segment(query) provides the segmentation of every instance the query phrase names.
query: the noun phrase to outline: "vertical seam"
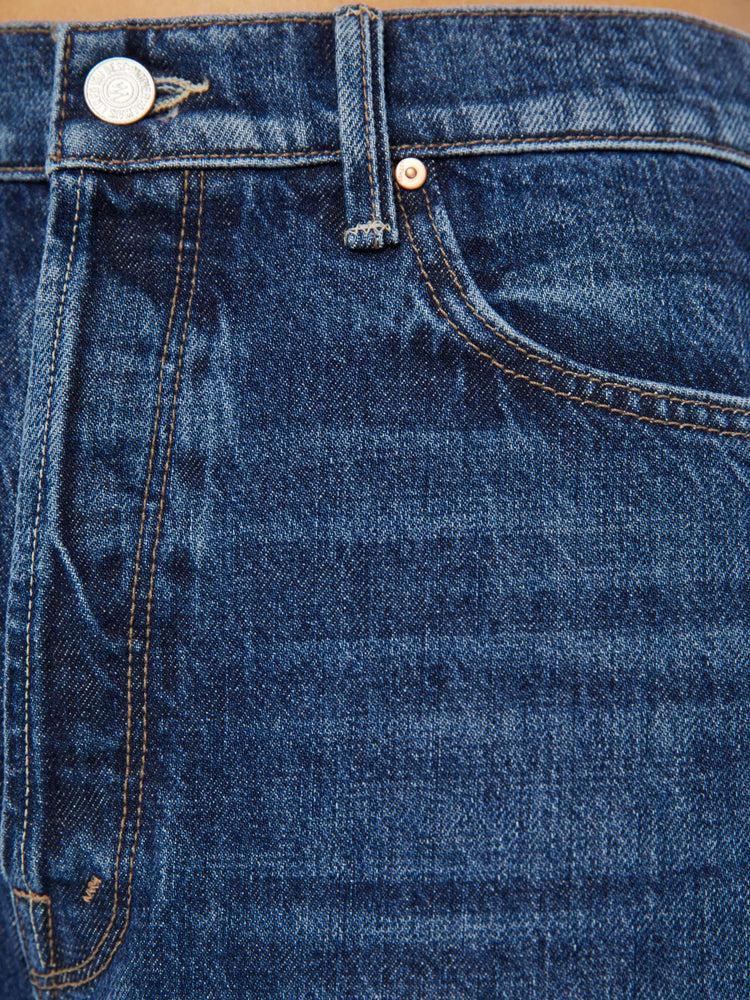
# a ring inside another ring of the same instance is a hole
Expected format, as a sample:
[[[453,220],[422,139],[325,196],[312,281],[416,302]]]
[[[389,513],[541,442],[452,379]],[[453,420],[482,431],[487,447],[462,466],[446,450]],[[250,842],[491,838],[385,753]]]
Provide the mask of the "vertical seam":
[[[48,921],[49,966],[50,972],[54,972],[56,964],[54,939],[52,907],[50,899],[46,910]],[[58,993],[57,989],[53,986],[49,991],[52,1000],[56,1000]]]
[[[156,404],[145,486],[139,526],[139,533],[136,551],[130,610],[128,636],[127,715],[126,758],[122,813],[114,870],[115,885],[111,920],[98,945],[83,962],[73,968],[79,968],[95,956],[113,924],[118,907],[119,867],[128,808],[127,803],[127,790],[130,777],[132,726],[132,685],[134,650],[134,628],[137,600],[137,592],[148,502],[157,444],[164,382],[164,375],[180,287],[189,192],[189,170],[185,170],[183,176],[183,199],[180,236],[173,294],[160,364]]]
[[[358,8],[357,14],[360,32],[360,42],[362,69],[363,103],[365,123],[365,143],[370,190],[372,214],[371,218],[373,222],[377,221],[372,161],[372,153],[370,147],[370,123],[368,94],[366,70],[366,59],[364,33],[364,22],[362,14],[362,8]]]
[[[24,816],[21,846],[21,873],[26,889],[30,892],[26,867],[26,845],[28,830],[30,795],[30,715],[31,627],[34,597],[35,563],[40,523],[44,476],[47,454],[52,398],[55,379],[57,353],[64,310],[72,267],[79,223],[82,180],[84,173],[83,168],[79,174],[76,190],[76,206],[70,246],[57,318],[50,364],[45,419],[38,482],[37,501],[32,541],[26,635],[24,710],[25,754],[25,789]],[[29,900],[30,915],[40,960],[44,966],[31,900]]]
[[[72,31],[69,30],[67,35],[64,59],[63,84],[63,90],[61,103],[60,122],[58,135],[57,150],[54,159],[58,160],[62,159],[63,130],[65,119],[68,88],[68,75],[69,59],[72,43]]]
[[[30,950],[28,944],[26,933],[23,927],[23,922],[18,913],[16,899],[17,893],[11,892],[11,903],[12,917],[21,945],[21,949],[25,964],[30,970],[32,966]]]
[[[41,949],[33,901],[28,899],[29,916],[34,935],[36,949],[40,964],[43,970],[45,967],[45,960],[43,955]]]
[[[105,960],[94,972],[80,980],[75,980],[56,984],[58,989],[82,986],[96,978],[108,967],[125,935],[129,923],[132,899],[132,886],[136,853],[141,825],[147,743],[147,697],[148,657],[150,648],[151,622],[157,551],[165,504],[167,479],[170,466],[173,443],[178,393],[180,385],[184,351],[196,285],[201,235],[205,179],[205,172],[201,170],[196,232],[196,241],[189,294],[179,351],[172,401],[166,458],[160,493],[160,502],[154,542],[152,549],[146,624],[146,636],[143,665],[142,753],[139,777],[138,810],[129,866],[128,891],[125,919],[114,946]],[[57,976],[84,967],[88,958],[77,966],[56,970]],[[108,932],[109,927],[88,959],[93,957],[98,951]],[[37,981],[50,977],[48,972],[45,976],[37,976]]]
[[[97,944],[85,958],[75,965],[56,970],[57,974],[76,971],[86,965],[99,951],[114,923],[118,909],[119,889],[119,867],[127,815],[127,789],[130,777],[132,726],[132,683],[134,648],[134,625],[137,597],[137,590],[148,500],[158,437],[158,427],[160,420],[165,366],[170,342],[180,285],[189,190],[188,183],[190,171],[184,170],[183,199],[180,237],[174,287],[167,329],[161,357],[157,394],[157,398],[143,501],[140,519],[131,598],[128,639],[127,708],[125,775],[123,785],[123,804],[114,869],[114,888],[112,913],[109,922]]]
[[[147,686],[153,600],[158,546],[162,527],[168,477],[170,468],[176,422],[177,404],[182,372],[185,346],[195,292],[200,248],[205,179],[205,171],[201,171],[195,247],[190,289],[180,344],[173,393],[166,455],[161,487],[159,508],[151,558],[151,565],[146,615],[146,632],[143,667],[142,757],[141,762],[137,819],[131,854],[128,884],[128,903],[126,920],[121,935],[125,932],[129,919],[135,857],[141,824],[147,745]]]

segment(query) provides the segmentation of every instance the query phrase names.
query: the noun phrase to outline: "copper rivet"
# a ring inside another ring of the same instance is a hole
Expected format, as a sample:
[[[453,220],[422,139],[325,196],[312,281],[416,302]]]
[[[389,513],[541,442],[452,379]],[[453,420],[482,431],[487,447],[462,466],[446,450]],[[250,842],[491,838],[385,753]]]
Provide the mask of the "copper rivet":
[[[425,165],[420,159],[413,157],[406,157],[398,162],[395,171],[395,178],[400,187],[410,190],[419,189],[425,182],[427,174]]]

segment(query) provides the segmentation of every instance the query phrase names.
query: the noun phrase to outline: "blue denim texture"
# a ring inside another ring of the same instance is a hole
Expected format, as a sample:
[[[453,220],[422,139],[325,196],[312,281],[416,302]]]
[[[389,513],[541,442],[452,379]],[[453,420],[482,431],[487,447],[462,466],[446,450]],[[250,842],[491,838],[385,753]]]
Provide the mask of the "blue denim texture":
[[[330,14],[0,28],[0,583],[4,620],[0,994],[4,1000],[740,1000],[750,991],[750,37],[684,16],[631,10],[465,8],[387,11],[348,6]],[[101,58],[137,58],[157,80],[157,105],[140,123],[115,127],[93,117],[82,98],[84,77]],[[428,179],[420,190],[397,189],[391,169],[406,154],[424,159]]]

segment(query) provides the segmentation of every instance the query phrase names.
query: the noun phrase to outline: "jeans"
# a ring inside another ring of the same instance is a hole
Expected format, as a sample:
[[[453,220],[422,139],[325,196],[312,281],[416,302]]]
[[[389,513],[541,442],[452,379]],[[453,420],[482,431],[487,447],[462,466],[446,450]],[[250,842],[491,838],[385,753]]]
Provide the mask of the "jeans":
[[[4,627],[0,994],[4,1000],[745,1000],[750,983],[750,37],[682,15],[633,10],[460,8],[384,12],[359,5],[321,14],[3,27],[0,37],[0,581]],[[152,111],[130,125],[101,121],[87,107],[83,82],[101,59],[134,58],[155,80]],[[427,172],[421,187],[398,182],[393,171],[407,157]]]

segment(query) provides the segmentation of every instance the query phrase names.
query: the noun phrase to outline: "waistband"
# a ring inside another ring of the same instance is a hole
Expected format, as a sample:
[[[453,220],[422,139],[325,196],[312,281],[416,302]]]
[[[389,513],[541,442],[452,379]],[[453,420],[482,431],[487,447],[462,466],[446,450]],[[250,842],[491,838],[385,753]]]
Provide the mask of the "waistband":
[[[678,149],[750,165],[750,36],[678,13],[614,8],[512,8],[468,7],[377,11],[364,7],[352,8],[360,17],[380,20],[387,132],[391,157],[607,147]],[[43,180],[53,170],[84,167],[120,171],[199,166],[291,166],[340,161],[341,155],[340,93],[337,88],[335,15],[296,14],[101,23],[3,26],[0,30],[0,177]],[[84,77],[98,61],[122,54],[145,65],[157,81],[157,102],[149,116],[129,126],[111,125],[94,118],[84,100]]]

